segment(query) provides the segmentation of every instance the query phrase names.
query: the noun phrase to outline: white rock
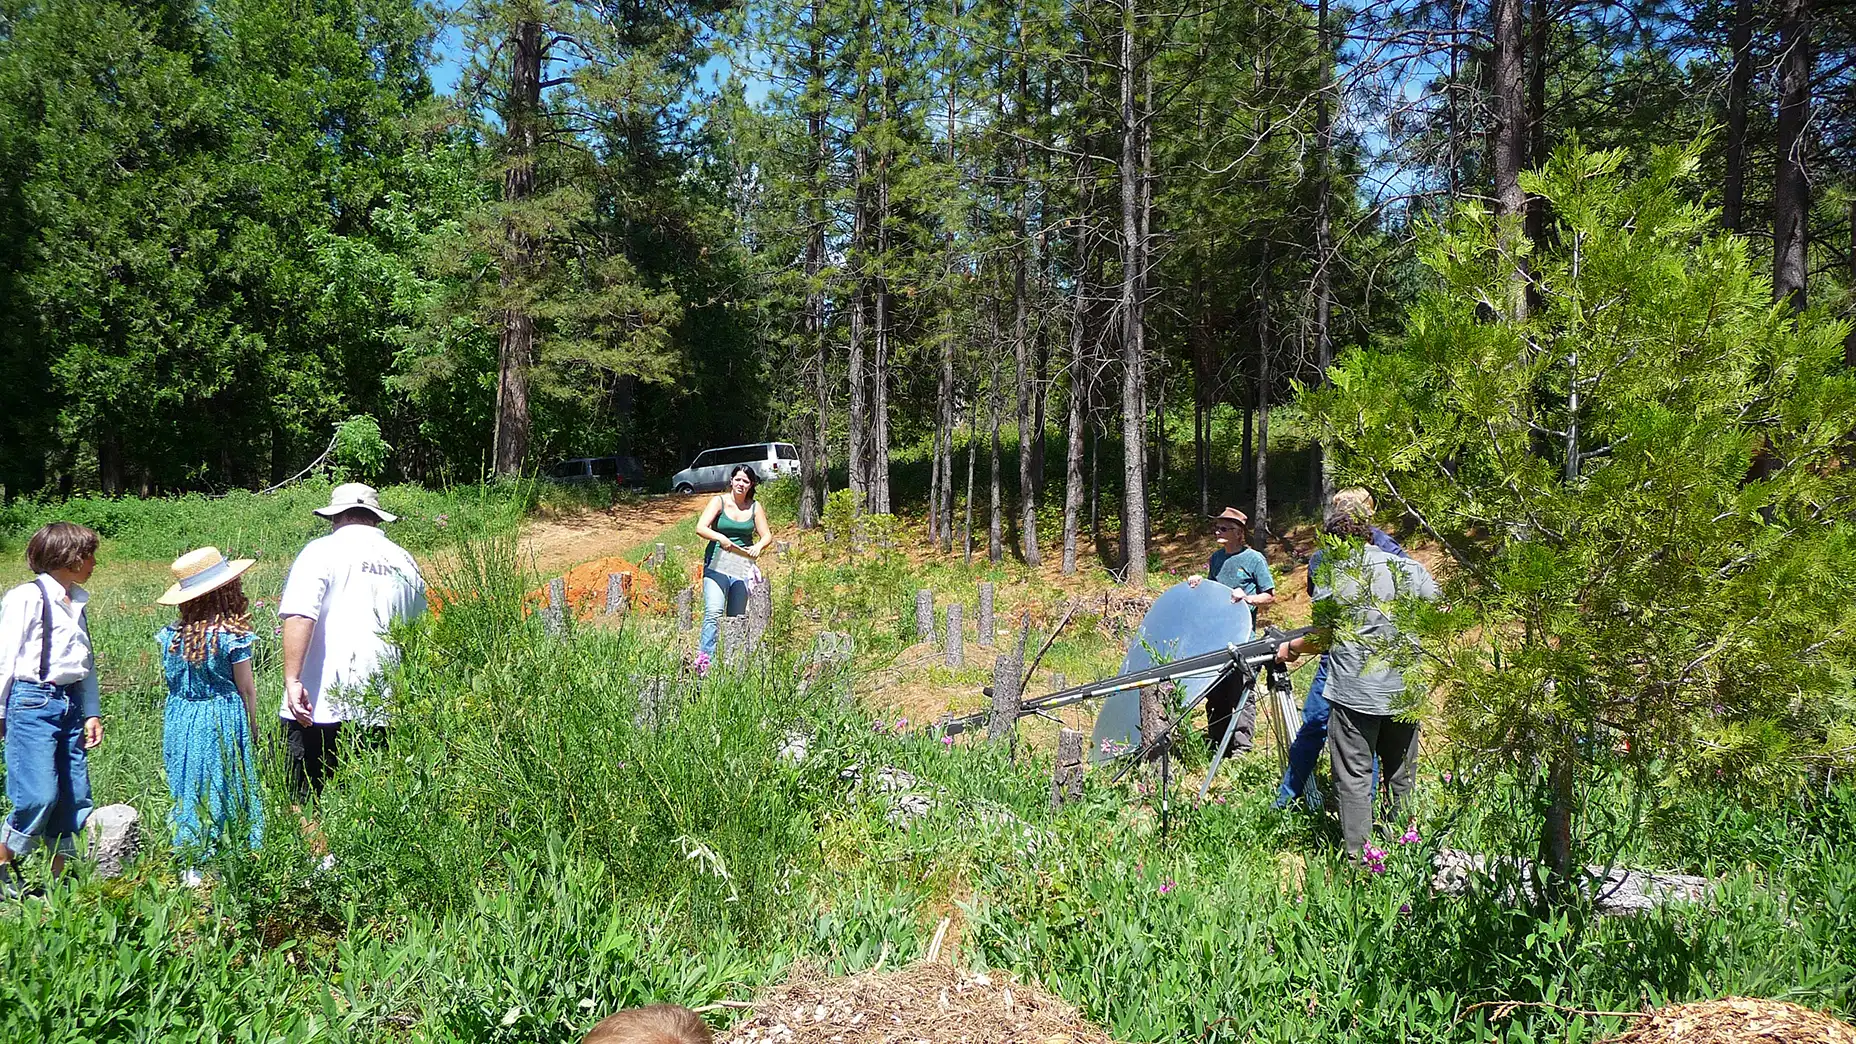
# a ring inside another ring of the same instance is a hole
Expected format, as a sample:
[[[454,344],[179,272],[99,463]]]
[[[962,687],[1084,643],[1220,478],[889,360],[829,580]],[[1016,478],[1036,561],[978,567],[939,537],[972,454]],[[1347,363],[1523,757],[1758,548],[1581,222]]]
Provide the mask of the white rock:
[[[138,812],[133,806],[118,803],[95,809],[88,817],[85,828],[97,875],[106,878],[120,877],[139,851],[141,843]]]

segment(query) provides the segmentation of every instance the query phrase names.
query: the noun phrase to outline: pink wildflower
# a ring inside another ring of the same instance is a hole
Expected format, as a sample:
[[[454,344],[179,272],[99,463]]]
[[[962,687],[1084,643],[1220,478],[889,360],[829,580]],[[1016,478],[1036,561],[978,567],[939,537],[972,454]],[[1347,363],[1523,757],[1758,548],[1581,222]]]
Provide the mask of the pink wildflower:
[[[951,748],[954,744],[954,737],[950,735],[944,735],[941,741],[944,747]]]
[[[1451,772],[1445,771],[1442,775],[1443,782],[1447,784],[1452,782],[1453,777]]]
[[[1403,844],[1409,844],[1418,842],[1421,838],[1415,824],[1408,826],[1406,830],[1398,839],[1398,843]]]
[[[1364,864],[1372,873],[1381,874],[1386,872],[1386,866],[1385,861],[1389,852],[1368,843],[1363,848],[1362,856]]]
[[[1163,896],[1169,894],[1176,886],[1174,881],[1169,879],[1160,886],[1157,893]]]

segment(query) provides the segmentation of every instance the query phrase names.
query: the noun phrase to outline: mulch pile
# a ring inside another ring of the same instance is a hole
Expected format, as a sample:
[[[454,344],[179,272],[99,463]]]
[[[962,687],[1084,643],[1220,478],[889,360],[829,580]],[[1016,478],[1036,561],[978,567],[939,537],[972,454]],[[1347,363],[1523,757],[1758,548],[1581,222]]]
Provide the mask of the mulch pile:
[[[1036,986],[1019,983],[1002,972],[980,973],[959,969],[943,963],[923,963],[892,972],[867,972],[845,978],[827,978],[808,968],[796,969],[788,982],[755,1001],[752,1016],[718,1035],[716,1044],[1110,1044],[1111,1038],[1101,1029],[1086,1022],[1074,1007]]]
[[[1612,1039],[1611,1044],[1856,1044],[1856,1028],[1831,1016],[1788,1003],[1752,998],[1731,997],[1676,1005],[1657,1009],[1628,1031]]]

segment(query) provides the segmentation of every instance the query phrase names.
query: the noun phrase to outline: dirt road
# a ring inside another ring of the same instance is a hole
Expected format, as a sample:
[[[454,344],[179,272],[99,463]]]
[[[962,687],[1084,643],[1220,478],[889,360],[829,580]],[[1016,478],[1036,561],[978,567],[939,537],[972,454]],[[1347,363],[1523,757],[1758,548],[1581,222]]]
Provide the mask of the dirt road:
[[[669,494],[623,504],[601,511],[538,519],[526,525],[522,540],[523,554],[533,562],[533,568],[543,576],[554,576],[579,563],[622,554],[652,540],[671,527],[695,517],[706,500],[706,495],[684,496]]]

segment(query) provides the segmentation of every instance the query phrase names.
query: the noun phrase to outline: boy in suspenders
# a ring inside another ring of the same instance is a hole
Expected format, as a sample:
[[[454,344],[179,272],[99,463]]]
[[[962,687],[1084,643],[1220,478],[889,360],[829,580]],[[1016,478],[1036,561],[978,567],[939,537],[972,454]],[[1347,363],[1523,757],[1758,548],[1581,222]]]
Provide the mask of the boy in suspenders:
[[[53,850],[53,875],[62,873],[65,858],[76,853],[76,838],[92,808],[86,754],[103,740],[98,687],[85,614],[88,593],[81,586],[93,573],[99,535],[84,527],[60,521],[40,529],[28,542],[27,561],[38,577],[9,591],[0,602],[0,730],[4,735],[7,797],[13,809],[0,825],[0,897],[17,897],[22,891],[13,862],[44,842]]]

